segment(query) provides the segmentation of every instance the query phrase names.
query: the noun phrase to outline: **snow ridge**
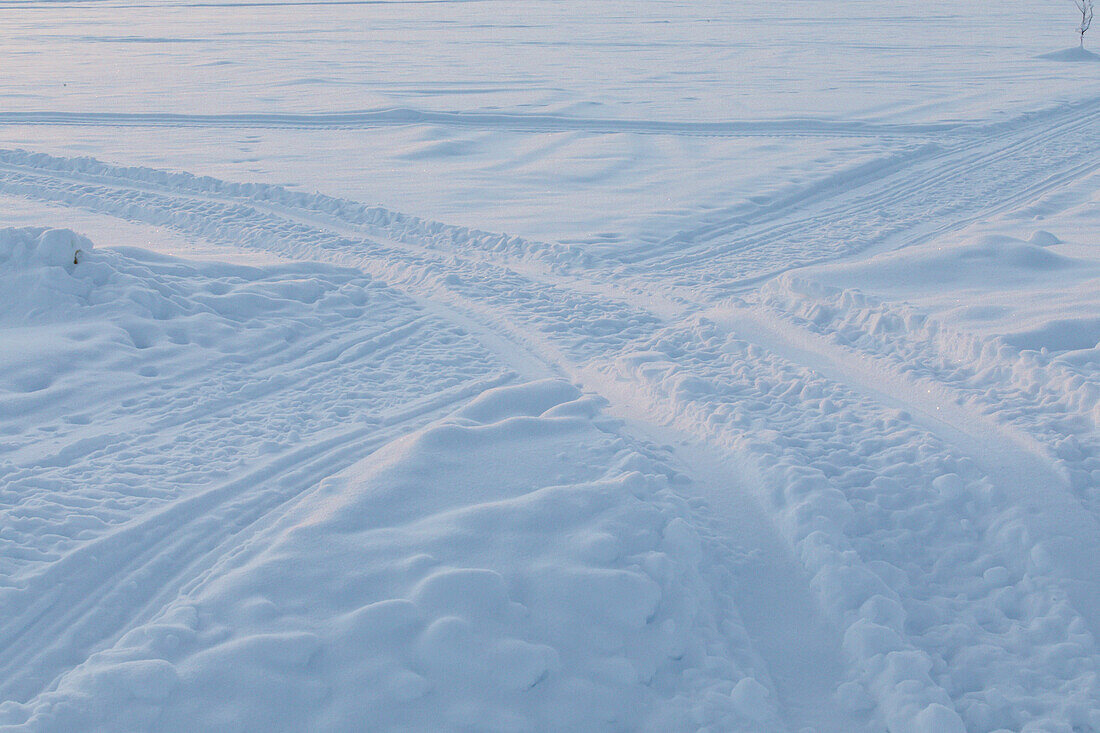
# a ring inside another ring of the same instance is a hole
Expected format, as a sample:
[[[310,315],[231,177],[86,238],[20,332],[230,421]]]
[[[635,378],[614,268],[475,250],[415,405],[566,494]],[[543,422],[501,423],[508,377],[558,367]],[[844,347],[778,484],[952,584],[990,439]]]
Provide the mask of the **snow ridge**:
[[[526,240],[520,237],[443,224],[376,206],[371,206],[318,193],[295,192],[281,186],[257,183],[232,183],[206,176],[197,176],[184,172],[169,172],[143,167],[123,167],[110,165],[91,158],[63,158],[20,150],[0,150],[0,165],[29,168],[96,179],[100,178],[182,194],[218,196],[299,210],[310,214],[337,218],[344,223],[363,227],[398,241],[432,249],[468,248],[546,263],[559,267],[585,264],[587,257],[580,248]]]
[[[1100,510],[1100,499],[1091,472],[1100,468],[1098,433],[1100,426],[1100,382],[1092,371],[1077,367],[1073,359],[1088,363],[1086,351],[1071,358],[1042,351],[1022,350],[997,337],[983,337],[959,332],[904,304],[887,303],[857,291],[834,288],[790,275],[777,279],[761,290],[761,302],[801,327],[820,333],[836,344],[884,359],[900,372],[931,383],[950,386],[957,396],[976,408],[1018,426],[1043,443],[1052,459],[1067,473],[1075,489],[1095,511]]]

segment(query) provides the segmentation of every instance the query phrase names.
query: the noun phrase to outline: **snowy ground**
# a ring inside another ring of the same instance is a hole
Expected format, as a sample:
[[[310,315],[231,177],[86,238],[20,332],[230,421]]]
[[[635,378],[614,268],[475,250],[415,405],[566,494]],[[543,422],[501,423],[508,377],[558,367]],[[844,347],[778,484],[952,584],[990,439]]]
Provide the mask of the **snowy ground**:
[[[632,730],[844,732],[1100,731],[1100,106],[1095,65],[1042,58],[1074,43],[1072,11],[1057,3],[1005,2],[995,22],[974,3],[810,0],[792,5],[760,2],[159,2],[5,2],[0,108],[0,730]]]

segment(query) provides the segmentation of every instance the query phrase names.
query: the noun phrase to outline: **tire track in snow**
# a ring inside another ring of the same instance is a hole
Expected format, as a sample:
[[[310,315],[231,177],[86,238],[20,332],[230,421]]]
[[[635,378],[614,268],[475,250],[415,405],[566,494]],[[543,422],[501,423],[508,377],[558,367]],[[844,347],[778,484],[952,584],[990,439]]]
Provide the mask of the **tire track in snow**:
[[[431,299],[445,292],[475,320],[488,319],[512,324],[514,331],[523,331],[527,323],[550,329],[536,337],[520,337],[520,341],[540,352],[543,344],[550,343],[566,368],[576,371],[579,364],[591,363],[610,347],[621,350],[652,336],[665,324],[661,318],[639,321],[641,328],[629,333],[615,333],[602,339],[595,350],[571,350],[575,335],[585,327],[583,312],[603,309],[610,299],[598,297],[598,292],[577,291],[561,278],[547,296],[550,302],[567,296],[571,299],[565,309],[545,300],[509,302],[507,296],[522,287],[537,289],[543,284],[508,270],[509,285],[505,290],[487,281],[505,271],[489,259],[480,259],[474,263],[457,258],[446,262],[460,282],[454,283],[431,279],[428,274],[441,258],[409,257],[409,251],[365,244],[356,257],[379,257],[393,254],[396,260],[383,265],[377,271],[397,279],[403,286]],[[241,227],[251,227],[258,232],[268,231],[269,235],[286,237],[291,246],[287,251],[315,258],[348,262],[348,254],[340,251],[339,240],[328,247],[301,240],[311,232],[315,238],[318,231],[315,225],[282,232],[277,220],[254,216],[243,208],[234,209],[234,215],[240,217]],[[100,210],[117,213],[127,211],[125,206],[116,206],[109,197],[101,197],[99,204],[86,199],[94,195],[85,190],[73,193],[72,201],[78,204],[100,206]],[[962,440],[959,435],[950,432],[950,426],[939,425],[940,437]],[[650,284],[660,283],[666,273],[656,270],[648,274]],[[571,313],[583,314],[578,322],[563,324],[559,319]],[[189,222],[181,221],[181,228],[194,234],[209,236],[202,228],[188,230]],[[246,243],[257,247],[264,238],[258,235]],[[934,193],[934,181],[926,185],[928,194]],[[223,241],[232,241],[228,234],[221,234]],[[1041,469],[1031,477],[1043,478]],[[42,173],[42,179],[49,179],[49,173]],[[276,229],[267,230],[273,221]],[[1027,195],[1026,190],[1014,195]]]
[[[0,166],[0,191],[69,205],[155,225],[173,228],[183,233],[230,246],[257,249],[282,256],[356,267],[397,286],[423,294],[450,291],[467,301],[480,302],[507,313],[515,321],[549,334],[565,351],[592,354],[620,345],[624,339],[644,338],[662,321],[638,301],[576,288],[545,276],[532,283],[530,269],[525,275],[475,246],[472,258],[461,251],[461,246],[443,249],[431,238],[419,247],[397,232],[380,231],[381,236],[340,236],[331,227],[315,224],[316,211],[303,214],[262,201],[257,205],[239,198],[155,189],[122,181],[114,184],[104,183],[102,173],[88,181],[75,174],[58,175],[49,170],[28,171],[28,166]],[[442,236],[456,232],[443,228]]]
[[[409,337],[426,324],[427,317],[422,314],[402,322],[390,323],[382,333],[345,335],[333,344],[332,333],[323,333],[314,338],[307,338],[294,347],[278,346],[256,353],[256,363],[264,366],[251,375],[257,387],[250,388],[247,397],[253,401],[293,389],[300,391],[307,390],[321,379],[317,373],[318,362],[328,361],[323,355],[354,349],[382,349]],[[102,427],[113,415],[99,415],[94,438],[75,441],[68,435],[52,440],[41,440],[8,453],[5,457],[17,464],[35,468],[70,464],[105,445],[116,445],[133,435],[129,429],[103,434]],[[148,425],[148,430],[163,438],[162,445],[170,442],[174,429],[188,426],[199,420],[218,417],[239,406],[240,395],[224,395],[219,398],[206,400],[200,405],[167,411]],[[240,357],[226,355],[223,359],[173,373],[170,378],[154,381],[149,385],[156,388],[163,382],[187,382],[188,386],[159,393],[156,397],[161,404],[178,402],[197,391],[193,379],[212,373]],[[130,388],[108,388],[96,393],[103,403],[127,393]],[[305,354],[321,350],[321,358]]]
[[[585,385],[610,401],[608,413],[625,420],[625,431],[660,445],[669,445],[679,470],[692,478],[692,484],[683,488],[685,495],[701,498],[733,546],[745,556],[742,572],[734,580],[737,611],[750,638],[753,650],[763,659],[778,697],[777,709],[790,732],[811,729],[820,733],[852,733],[863,728],[853,717],[839,706],[834,692],[845,678],[840,632],[825,615],[810,586],[804,567],[797,561],[750,487],[760,480],[750,462],[736,458],[701,439],[697,432],[678,429],[675,425],[666,425],[667,416],[654,413],[654,405],[640,398],[634,385],[608,379],[595,368],[582,372]]]
[[[586,361],[597,356],[587,351],[570,350],[572,340],[567,327],[564,338],[556,329],[572,314],[586,316],[582,309],[602,315],[623,308],[591,289],[573,292],[558,285],[556,290],[549,290],[551,283],[533,282],[491,263],[448,260],[448,271],[464,283],[437,282],[426,276],[435,265],[434,259],[408,258],[411,251],[388,242],[383,244],[343,240],[348,250],[316,246],[328,236],[311,218],[285,211],[280,216],[295,214],[295,221],[310,225],[295,236],[308,241],[314,248],[293,249],[317,259],[351,265],[375,255],[385,246],[385,258],[362,264],[422,298],[422,305],[446,320],[457,321],[484,343],[502,342],[497,349],[535,353],[533,359],[523,360],[550,362],[552,370],[576,374],[578,360]],[[781,689],[790,689],[790,681],[814,668],[815,686],[825,697],[841,680],[824,673],[823,667],[805,667],[800,671],[782,656],[789,649],[764,642],[775,641],[771,632],[757,632],[754,639],[769,653],[764,662],[780,671],[779,682]],[[773,590],[788,603],[791,616],[810,620],[820,616],[813,597],[797,572],[778,573],[772,578]],[[114,207],[108,194],[86,186],[64,194],[77,205],[131,217],[137,210],[129,204]],[[792,570],[794,562],[778,538],[766,547],[756,547],[755,567]],[[511,298],[511,294],[524,287],[540,294],[569,295],[565,310],[555,308],[541,315],[537,312],[545,302]],[[811,722],[826,731],[833,722],[825,711],[835,710],[830,704],[816,707],[805,706],[796,717],[802,723]],[[264,208],[264,216],[256,217],[251,226],[256,232],[271,231],[273,238],[279,236],[280,218],[265,218],[279,212]],[[609,343],[620,349],[624,339],[648,338],[662,322],[651,317],[647,327],[636,333],[618,331]],[[186,209],[190,204],[190,197],[176,197],[162,204],[165,208]],[[248,240],[258,247],[273,246],[261,235]],[[552,329],[545,331],[525,327],[524,320]],[[479,300],[476,296],[502,292],[501,297]],[[571,322],[574,329],[586,327],[583,318]],[[761,614],[755,614],[759,629],[765,625]],[[425,270],[403,271],[410,263]],[[512,302],[508,310],[501,309],[505,302]],[[186,225],[190,220],[181,218],[180,223]],[[834,649],[840,640],[832,638]],[[239,206],[232,211],[243,213]]]
[[[719,309],[708,314],[741,337],[761,345],[788,360],[806,366],[830,380],[841,383],[883,405],[908,412],[914,422],[973,459],[1027,516],[1030,530],[1067,580],[1066,588],[1076,609],[1084,616],[1094,637],[1100,640],[1100,519],[1075,497],[1068,481],[1055,467],[1041,444],[1028,436],[959,404],[959,396],[943,385],[897,373],[873,358],[846,350],[757,308]]]
[[[1089,614],[1088,589],[1059,574],[1051,553],[1071,563],[1073,550],[1089,550],[1090,542],[1062,551],[1052,545],[1063,539],[1049,533],[1059,525],[1027,521],[1014,495],[996,485],[1018,467],[1014,462],[988,473],[966,454],[972,444],[947,442],[958,435],[938,424],[936,433],[870,390],[835,381],[803,364],[803,354],[754,330],[744,337],[714,319],[703,317],[669,330],[640,352],[625,355],[604,379],[628,382],[636,403],[651,416],[757,463],[762,479],[758,491],[810,575],[820,600],[844,631],[843,645],[852,677],[838,688],[846,704],[858,711],[874,706],[883,726],[905,731],[922,719],[929,730],[963,730],[962,723],[978,729],[1020,727],[1033,716],[1040,726],[1066,722],[1096,726],[1098,651],[1081,610],[1064,598],[1069,590]],[[1026,495],[1031,481],[1049,476],[1049,467],[1024,462],[1029,471],[1008,485]],[[1017,679],[1025,670],[1039,670],[1043,678]],[[1072,498],[1061,495],[1062,507],[1073,511]],[[1050,663],[1065,654],[1066,663]]]

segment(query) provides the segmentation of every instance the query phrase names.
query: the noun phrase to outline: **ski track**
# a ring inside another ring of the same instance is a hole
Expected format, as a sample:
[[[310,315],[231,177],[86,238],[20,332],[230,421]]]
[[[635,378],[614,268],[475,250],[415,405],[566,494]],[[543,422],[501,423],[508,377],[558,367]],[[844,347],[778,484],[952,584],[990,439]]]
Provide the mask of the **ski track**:
[[[972,139],[942,151],[926,147],[913,154],[912,163],[900,171],[886,165],[863,181],[856,177],[854,187],[838,186],[825,202],[810,201],[810,213],[795,212],[761,223],[740,216],[676,235],[657,246],[623,256],[619,276],[648,275],[654,270],[677,273],[677,284],[702,287],[718,296],[732,293],[748,284],[796,267],[851,256],[888,243],[902,246],[905,234],[932,220],[958,226],[1022,198],[1032,198],[1065,180],[1064,170],[1070,175],[1094,168],[1098,150],[1093,142],[1100,127],[1100,113],[1090,104],[1068,114],[1036,118],[982,138]],[[719,271],[722,275],[719,284],[713,284]]]
[[[53,111],[0,113],[0,125],[22,125],[136,127],[267,128],[312,130],[356,129],[423,124],[442,125],[451,127],[528,132],[581,132],[597,134],[618,134],[622,133],[713,137],[901,137],[966,134],[974,127],[958,124],[894,124],[806,119],[764,121],[704,122],[590,118],[542,114],[452,112],[394,108],[339,113],[291,114],[236,114],[206,115],[163,113],[106,113]]]
[[[868,323],[890,306],[805,294],[781,278],[761,293],[745,294],[750,283],[808,263],[926,238],[931,220],[939,232],[1052,189],[1096,166],[1097,103],[993,128],[900,130],[804,124],[661,130],[629,125],[624,131],[687,134],[918,134],[942,137],[907,158],[768,211],[701,224],[646,252],[606,251],[597,257],[574,248],[444,226],[325,197],[11,151],[0,153],[0,191],[158,226],[219,244],[358,268],[409,295],[401,317],[373,335],[350,331],[299,344],[288,365],[286,351],[232,364],[240,389],[263,384],[252,396],[257,416],[337,390],[329,383],[362,372],[356,359],[343,372],[332,368],[347,353],[363,355],[447,330],[498,367],[445,386],[437,398],[400,393],[401,373],[393,374],[390,403],[357,405],[355,411],[384,416],[375,424],[345,430],[323,419],[310,426],[314,442],[241,473],[230,457],[145,500],[156,510],[139,524],[125,522],[132,508],[99,518],[106,528],[92,540],[64,537],[51,547],[35,547],[32,538],[45,527],[30,514],[16,517],[17,540],[4,538],[0,670],[5,698],[28,700],[97,648],[102,648],[245,539],[251,527],[337,469],[511,373],[497,364],[508,351],[521,378],[563,373],[611,401],[611,410],[627,418],[624,430],[683,446],[677,450],[689,474],[698,465],[693,487],[734,534],[759,520],[769,526],[744,534],[759,553],[746,572],[766,572],[787,622],[817,629],[818,648],[799,654],[762,599],[736,610],[776,687],[788,727],[899,726],[930,705],[951,711],[969,726],[1020,727],[1037,718],[1097,726],[1100,627],[1100,497],[1090,478],[1098,467],[1091,387],[1071,373],[1038,405],[1032,364],[1004,370],[994,387],[979,388],[961,358],[914,325],[883,336]],[[209,444],[184,442],[188,454],[213,453],[230,420],[217,392],[227,373],[213,369],[200,402],[170,389],[149,396],[149,413],[174,416],[133,425],[129,400],[98,418],[114,447],[82,442],[79,425],[32,445],[3,445],[4,495],[64,503],[62,486],[107,472],[118,450],[160,455],[170,464],[182,438],[202,424]],[[609,120],[430,118],[397,110],[331,120],[324,116],[178,119],[174,116],[4,115],[0,124],[161,124],[333,126],[431,122],[539,130],[574,124],[608,132]],[[1048,669],[1025,690],[1002,677],[1014,669]],[[832,303],[831,320],[808,313],[818,300]],[[403,415],[387,411],[418,399],[424,406]],[[817,701],[793,699],[792,690],[816,690]],[[646,295],[657,290],[663,306],[650,308]],[[47,635],[60,641],[45,651],[36,642]]]

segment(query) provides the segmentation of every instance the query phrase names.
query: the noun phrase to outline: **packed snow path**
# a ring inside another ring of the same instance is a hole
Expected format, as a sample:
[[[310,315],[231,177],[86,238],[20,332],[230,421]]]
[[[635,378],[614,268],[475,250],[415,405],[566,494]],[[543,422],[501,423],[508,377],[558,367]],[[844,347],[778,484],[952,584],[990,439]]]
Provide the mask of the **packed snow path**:
[[[1070,185],[1099,164],[1100,102],[989,127],[918,131],[927,144],[896,163],[828,182],[763,212],[722,211],[656,246],[585,249],[454,227],[319,195],[10,150],[0,153],[0,193],[170,230],[198,242],[283,256],[293,263],[255,267],[188,263],[130,250],[98,250],[41,274],[48,232],[8,230],[5,277],[65,293],[64,308],[26,296],[5,317],[5,370],[0,601],[0,724],[22,729],[218,726],[231,711],[221,686],[239,686],[253,725],[392,725],[414,709],[416,725],[513,729],[552,727],[820,731],[1100,730],[1100,507],[1097,376],[1085,365],[945,331],[908,307],[800,278],[801,266],[914,245]],[[340,679],[339,648],[357,643],[389,662],[355,672],[389,693],[370,713],[350,709],[355,680]],[[533,537],[540,511],[561,521],[570,542],[542,535],[527,556],[508,543]],[[431,564],[459,546],[485,567],[449,569]],[[31,328],[50,333],[53,354],[33,354],[19,345]],[[341,589],[308,618],[312,584]],[[497,656],[461,675],[462,660],[479,645]],[[504,464],[523,455],[513,477],[485,477],[484,466]],[[492,715],[465,699],[504,689]],[[588,640],[559,632],[597,617]],[[451,488],[421,497],[411,476]],[[275,674],[287,687],[253,688],[255,678]],[[237,589],[270,587],[265,604]]]

